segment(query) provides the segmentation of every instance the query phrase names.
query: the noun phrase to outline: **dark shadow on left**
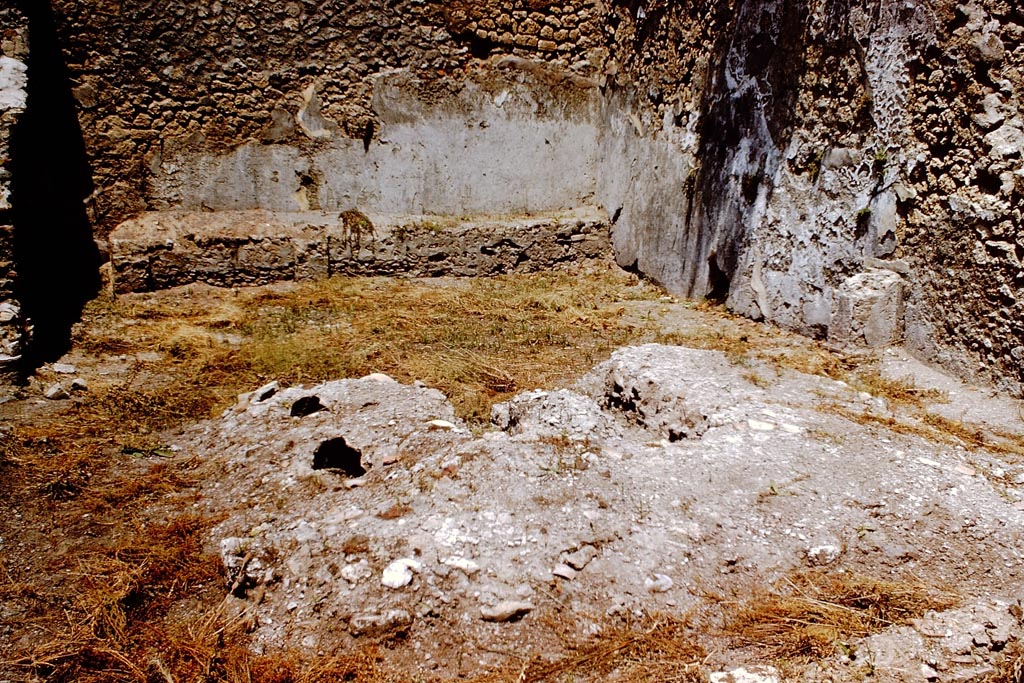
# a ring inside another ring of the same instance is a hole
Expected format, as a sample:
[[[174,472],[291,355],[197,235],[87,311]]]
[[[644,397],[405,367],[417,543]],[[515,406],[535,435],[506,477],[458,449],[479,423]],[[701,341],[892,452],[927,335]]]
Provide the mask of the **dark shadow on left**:
[[[11,198],[17,278],[16,292],[34,328],[24,356],[26,372],[61,356],[69,349],[72,325],[80,319],[84,304],[99,292],[99,253],[83,201],[92,193],[92,175],[71,90],[71,84],[58,39],[53,11],[48,0],[20,0],[19,7],[29,21],[29,44],[27,106],[12,133],[10,148]]]

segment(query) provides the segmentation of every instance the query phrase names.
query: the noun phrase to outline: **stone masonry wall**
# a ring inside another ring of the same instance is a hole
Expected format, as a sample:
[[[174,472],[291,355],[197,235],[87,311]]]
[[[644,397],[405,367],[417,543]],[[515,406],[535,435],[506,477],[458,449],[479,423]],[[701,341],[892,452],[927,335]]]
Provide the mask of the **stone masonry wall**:
[[[597,48],[594,36],[599,18],[592,2],[559,3],[542,0],[467,1],[444,3],[407,0],[385,3],[354,3],[340,0],[267,3],[256,0],[220,0],[210,3],[187,0],[57,0],[69,66],[79,82],[75,90],[97,189],[90,206],[93,222],[103,235],[124,218],[146,208],[167,208],[165,201],[151,198],[147,184],[154,169],[181,151],[227,151],[250,139],[264,145],[287,144],[310,147],[332,137],[369,142],[381,127],[371,108],[375,78],[399,67],[434,78],[462,72],[474,59],[494,52],[534,58],[592,71],[586,56]],[[432,95],[443,100],[450,92],[443,82]]]
[[[908,162],[896,203],[902,219],[898,229],[898,254],[913,265],[916,275],[908,315],[909,343],[923,354],[937,358],[969,375],[987,371],[1024,384],[1024,73],[1024,6],[1012,0],[935,4],[940,40],[910,65]]]
[[[911,349],[969,377],[985,376],[1016,392],[1024,386],[1024,229],[1024,128],[1020,110],[1024,81],[1024,9],[1008,0],[882,2],[878,0],[749,0],[714,9],[691,3],[639,2],[618,7],[620,38],[613,43],[612,58],[622,62],[616,80],[631,85],[653,113],[649,118],[664,138],[682,139],[681,149],[697,147],[683,226],[674,207],[670,234],[641,225],[620,236],[620,254],[635,250],[639,267],[688,294],[720,296],[736,311],[817,335],[844,338],[844,311],[860,306],[845,298],[868,273],[902,276],[904,293],[873,308],[906,310],[905,341]],[[695,118],[691,140],[677,131]]]
[[[12,7],[2,7],[0,11],[0,374],[10,368],[11,363],[20,356],[26,332],[20,305],[15,296],[15,279],[14,232],[10,200],[10,140],[16,122],[26,106],[27,58],[27,24],[25,18]]]
[[[886,340],[899,340],[904,322],[853,320],[854,311],[905,312],[908,346],[969,375],[990,375],[1019,390],[1024,352],[1021,222],[1021,10],[1008,0],[904,0],[678,0],[464,0],[448,3],[401,0],[385,3],[152,0],[55,0],[97,187],[89,206],[100,237],[138,210],[373,210],[402,213],[550,211],[597,203],[609,214],[615,258],[683,294],[720,299],[739,312],[819,336],[847,339],[865,329],[888,330]]]
[[[608,255],[608,232],[604,215],[590,208],[517,219],[485,218],[469,220],[423,216],[384,216],[353,211],[339,215],[316,212],[223,211],[212,213],[180,212],[149,212],[123,223],[110,235],[116,292],[150,291],[199,282],[222,286],[257,285],[274,282],[323,279],[333,275],[477,276],[544,271]]]

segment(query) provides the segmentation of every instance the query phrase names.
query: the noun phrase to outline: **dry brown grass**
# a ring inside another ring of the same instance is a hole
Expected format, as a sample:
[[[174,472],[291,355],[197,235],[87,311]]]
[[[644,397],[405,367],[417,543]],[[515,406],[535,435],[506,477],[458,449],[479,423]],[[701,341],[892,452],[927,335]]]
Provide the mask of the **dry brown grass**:
[[[570,680],[605,680],[614,672],[618,679],[632,683],[697,683],[703,680],[704,651],[696,642],[693,631],[685,620],[668,616],[653,616],[638,624],[609,629],[570,655],[553,662],[531,662],[523,670],[520,679],[525,683],[537,683]]]
[[[805,374],[821,376],[849,382],[855,371],[865,364],[865,359],[825,348],[821,343],[802,338],[798,341],[791,335],[769,324],[759,323],[740,318],[721,307],[697,304],[696,308],[717,319],[716,325],[702,324],[684,332],[661,333],[657,337],[657,342],[707,350],[721,351],[732,363],[742,365],[753,359],[759,360],[777,371],[788,369]],[[757,384],[771,385],[771,378],[762,378]]]
[[[828,657],[854,640],[922,616],[926,611],[947,609],[956,605],[956,598],[943,590],[917,582],[895,582],[847,573],[828,574],[820,571],[801,571],[792,574],[771,587],[756,590],[751,598],[735,605],[725,627],[726,633],[742,644],[756,647],[769,657],[785,660],[808,660]]]
[[[377,683],[405,679],[383,668],[379,654],[369,650],[309,664],[288,653],[255,657],[243,646],[247,624],[229,616],[218,560],[202,552],[205,529],[215,521],[185,516],[160,525],[150,522],[156,509],[182,509],[167,497],[187,500],[192,465],[165,449],[165,432],[216,413],[241,393],[274,378],[287,385],[384,372],[402,381],[422,380],[450,394],[461,416],[478,423],[488,418],[491,404],[522,389],[567,383],[622,344],[654,340],[653,328],[622,323],[619,301],[660,296],[660,291],[612,269],[587,274],[551,274],[441,283],[379,279],[339,279],[285,288],[232,291],[211,289],[93,301],[76,332],[76,347],[129,368],[112,381],[94,374],[90,391],[43,420],[27,420],[0,433],[1,489],[22,497],[23,507],[51,524],[51,536],[59,541],[46,569],[69,577],[64,587],[35,591],[19,576],[0,571],[0,593],[13,596],[41,615],[36,624],[46,635],[0,664],[55,681],[196,681],[310,683],[348,679]],[[383,513],[388,516],[406,513],[397,507]]]
[[[806,374],[817,375],[843,381],[848,379],[851,371],[858,366],[858,360],[850,356],[825,349],[817,344],[795,348],[783,349],[769,349],[762,353],[763,359],[776,365]]]
[[[721,351],[732,363],[743,363],[755,348],[755,344],[747,334],[730,330],[721,330],[707,327],[681,333],[676,332],[658,335],[657,342],[665,344],[683,346],[696,349]]]
[[[577,642],[569,635],[564,620],[549,618],[545,626],[558,632],[568,653],[556,659],[535,656],[518,665],[468,679],[468,683],[561,683],[569,681],[602,681],[610,678],[631,683],[698,683],[705,680],[706,653],[696,640],[695,632],[686,619],[663,615],[651,615],[636,623],[608,625],[593,637]]]
[[[204,417],[232,400],[236,394],[274,378],[291,385],[384,372],[403,382],[420,380],[449,394],[460,416],[476,422],[487,420],[491,404],[525,388],[546,387],[570,380],[626,343],[654,340],[654,329],[622,324],[617,302],[632,298],[656,298],[661,292],[610,268],[581,277],[563,272],[443,283],[379,278],[339,278],[277,290],[205,291],[192,295],[135,296],[92,303],[77,343],[97,353],[125,353],[156,349],[165,352],[167,361],[139,365],[127,382],[108,389],[89,409],[100,419],[115,420],[142,434],[169,427],[177,420]],[[164,380],[161,386],[148,386],[138,378],[143,375]]]
[[[22,445],[19,441],[18,435],[5,429],[0,429],[0,467],[19,464],[22,460],[24,455],[24,449]]]
[[[164,433],[224,409],[240,394],[275,378],[287,385],[384,372],[405,383],[418,379],[449,394],[460,416],[477,425],[487,419],[492,404],[524,389],[565,385],[624,344],[658,341],[721,350],[738,363],[753,355],[777,361],[776,365],[839,377],[850,371],[846,360],[823,350],[771,354],[773,335],[738,322],[724,330],[660,336],[657,325],[625,323],[622,301],[658,299],[661,292],[613,269],[586,274],[558,273],[442,283],[353,277],[279,288],[232,291],[204,289],[94,301],[76,335],[76,347],[111,360],[124,353],[132,369],[116,381],[90,380],[91,391],[45,422],[28,422],[0,433],[0,492],[22,494],[62,545],[49,570],[72,574],[66,593],[46,594],[43,581],[35,589],[0,565],[0,595],[30,601],[50,636],[11,656],[22,670],[56,681],[171,681],[313,683],[342,680],[382,683],[409,679],[385,668],[381,654],[372,648],[311,664],[288,652],[255,657],[244,646],[247,623],[229,615],[218,560],[203,553],[202,539],[209,520],[185,516],[160,525],[147,522],[156,506],[189,490],[191,465],[164,451]],[[625,682],[697,681],[703,655],[686,623],[662,617],[628,627],[608,628],[596,640],[570,644],[569,655],[556,661],[531,660],[525,668],[501,672],[483,680],[533,681],[600,680],[614,672]],[[80,537],[83,513],[104,520]],[[347,544],[352,552],[366,549],[369,539],[354,536]],[[397,505],[381,514],[399,517],[407,511]],[[553,450],[573,455],[566,444],[552,442]],[[577,466],[568,456],[559,466]]]
[[[964,446],[974,449],[982,449],[996,454],[1024,456],[1024,437],[1014,434],[989,432],[980,426],[967,422],[951,419],[923,410],[917,410],[910,418],[881,415],[867,410],[858,411],[833,403],[822,403],[815,407],[820,411],[837,415],[858,424],[879,426],[899,434],[914,436],[939,443]]]
[[[218,558],[203,553],[204,537],[213,520],[185,514],[169,522],[148,527],[122,530],[119,541],[91,553],[79,552],[73,575],[77,579],[72,604],[65,608],[66,622],[28,652],[8,663],[52,681],[148,681],[147,663],[162,658],[183,674],[195,671],[197,662],[193,661],[194,641],[174,637],[163,617],[176,601],[192,597],[201,587],[216,581],[220,575]]]
[[[912,377],[894,378],[889,378],[880,373],[873,365],[869,364],[857,369],[853,374],[849,383],[856,389],[887,400],[892,405],[901,405],[922,408],[927,403],[946,403],[949,399],[947,393],[936,389],[923,389],[917,386]]]
[[[995,668],[993,672],[981,679],[981,683],[1021,683],[1024,679],[1024,644],[1019,640],[1015,639],[1010,642],[996,657],[993,663]]]

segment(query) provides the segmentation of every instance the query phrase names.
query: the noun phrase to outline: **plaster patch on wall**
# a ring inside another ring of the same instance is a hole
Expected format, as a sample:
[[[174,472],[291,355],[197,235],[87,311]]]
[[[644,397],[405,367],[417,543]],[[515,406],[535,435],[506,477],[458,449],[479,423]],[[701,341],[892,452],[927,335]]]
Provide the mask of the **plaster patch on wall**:
[[[21,61],[5,56],[0,56],[0,112],[12,109],[22,109],[26,106],[27,96],[26,90],[27,82],[27,66]]]

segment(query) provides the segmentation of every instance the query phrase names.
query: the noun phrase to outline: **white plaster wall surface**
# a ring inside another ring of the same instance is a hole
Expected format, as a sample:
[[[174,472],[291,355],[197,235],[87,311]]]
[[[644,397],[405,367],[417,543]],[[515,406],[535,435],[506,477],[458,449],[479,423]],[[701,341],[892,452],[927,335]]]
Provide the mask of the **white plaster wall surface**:
[[[620,265],[648,274],[668,289],[677,292],[684,288],[683,276],[688,251],[690,200],[686,182],[694,170],[694,158],[698,144],[695,128],[700,117],[695,113],[680,118],[682,126],[676,126],[669,116],[661,122],[641,118],[625,98],[615,97],[606,103],[601,141],[601,172],[598,184],[599,201],[614,220],[612,239],[616,259]]]
[[[158,208],[230,210],[263,209],[282,211],[359,209],[372,212],[427,214],[514,214],[569,209],[593,203],[599,168],[599,103],[596,90],[580,89],[579,115],[565,112],[551,94],[515,76],[484,85],[468,80],[451,99],[435,106],[425,103],[414,79],[400,71],[380,78],[374,100],[383,127],[373,144],[323,133],[328,129],[317,127],[317,142],[305,147],[249,143],[223,155],[185,151],[162,161],[154,176],[154,202]]]
[[[881,3],[879,12],[871,15],[862,7],[851,7],[850,25],[856,39],[866,46],[862,64],[872,97],[872,131],[858,148],[831,147],[828,128],[815,130],[804,121],[805,129],[796,131],[784,155],[787,161],[816,148],[820,155],[820,171],[813,178],[793,172],[787,163],[776,167],[771,195],[764,197],[764,214],[752,216],[745,252],[729,295],[728,305],[739,313],[756,318],[764,318],[806,333],[826,334],[833,322],[835,289],[846,275],[862,270],[866,259],[887,258],[894,252],[898,219],[895,203],[896,191],[915,151],[907,146],[908,122],[906,112],[909,61],[924,46],[934,41],[934,23],[928,5],[911,0],[898,6]]]
[[[27,97],[27,66],[22,62],[7,56],[0,55],[0,129],[0,159],[7,159],[8,155],[6,149],[11,129],[14,123],[16,115],[22,111],[26,105]],[[10,192],[9,183],[9,173],[0,162],[0,210],[10,209],[9,196]]]
[[[24,108],[26,104],[27,66],[21,61],[5,56],[0,56],[0,111]]]

